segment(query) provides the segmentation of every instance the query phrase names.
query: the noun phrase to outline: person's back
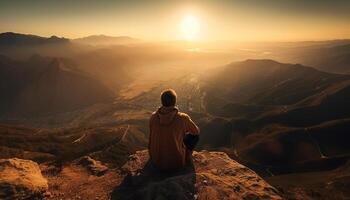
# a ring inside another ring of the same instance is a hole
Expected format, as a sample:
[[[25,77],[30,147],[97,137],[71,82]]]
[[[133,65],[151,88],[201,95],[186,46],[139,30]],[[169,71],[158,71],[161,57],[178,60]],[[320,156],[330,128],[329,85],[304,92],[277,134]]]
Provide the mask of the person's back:
[[[190,118],[187,114],[179,112],[176,106],[175,108],[176,98],[176,93],[172,90],[167,90],[162,93],[161,98],[163,106],[153,113],[150,120],[149,152],[152,163],[157,167],[162,170],[174,170],[182,168],[186,165],[186,158],[188,151],[183,141],[186,133],[197,135],[199,134],[199,129]]]

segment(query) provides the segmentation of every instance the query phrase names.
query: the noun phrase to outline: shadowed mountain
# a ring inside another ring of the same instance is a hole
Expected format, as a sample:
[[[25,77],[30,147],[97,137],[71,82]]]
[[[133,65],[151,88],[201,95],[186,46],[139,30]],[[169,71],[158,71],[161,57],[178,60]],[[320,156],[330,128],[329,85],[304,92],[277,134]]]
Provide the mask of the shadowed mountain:
[[[16,59],[27,59],[34,55],[38,54],[43,56],[58,57],[64,57],[71,56],[75,54],[79,51],[83,51],[84,50],[77,45],[75,45],[68,39],[55,36],[48,37],[44,37],[33,35],[8,32],[6,33],[0,33],[0,54],[5,55],[11,58]]]
[[[274,123],[279,123],[292,126],[306,126],[315,125],[326,121],[350,117],[350,109],[348,105],[350,101],[350,79],[345,81],[337,82],[323,90],[319,93],[313,95],[291,106],[287,107],[283,109],[279,109],[265,114],[256,121],[261,124]]]
[[[271,130],[263,136],[262,132],[257,134],[246,137],[244,142],[250,144],[240,149],[239,154],[246,162],[250,162],[267,166],[271,169],[283,173],[297,171],[313,171],[327,169],[335,165],[340,164],[350,156],[350,149],[348,145],[349,138],[348,133],[350,129],[350,121],[348,117],[347,119],[337,120],[326,122],[319,125],[307,127],[308,128],[290,128],[282,130]]]
[[[0,46],[18,46],[33,45],[37,45],[56,44],[62,44],[69,43],[69,39],[64,38],[60,38],[56,36],[52,36],[48,38],[34,35],[15,33],[11,32],[8,32],[4,33],[0,33]]]
[[[113,93],[98,81],[68,63],[64,59],[50,58],[45,58],[38,56],[34,56],[25,61],[15,61],[5,57],[1,57],[0,61],[1,105],[1,114],[6,113],[12,115],[37,115],[50,113],[70,111],[96,103],[110,101],[113,99]]]
[[[350,149],[347,144],[348,138],[347,133],[350,129],[350,110],[348,104],[350,101],[350,80],[335,83],[321,92],[311,96],[293,105],[283,108],[278,108],[265,113],[255,120],[246,120],[244,124],[238,120],[233,120],[233,133],[232,138],[240,138],[234,142],[238,150],[241,159],[254,165],[258,164],[280,173],[287,173],[301,171],[310,171],[330,169],[340,165],[350,157]]]
[[[319,71],[315,69],[297,64],[285,64],[270,60],[248,60],[243,62],[233,63],[223,67],[220,71],[207,79],[204,85],[204,89],[206,93],[206,101],[209,113],[225,116],[235,116],[237,112],[241,115],[256,116],[276,107],[291,105],[296,103],[310,96],[315,95],[321,92],[331,85],[349,79],[350,76],[333,74]]]
[[[349,156],[349,149],[346,145],[349,124],[350,111],[347,104],[350,100],[350,76],[322,72],[306,66],[279,63],[271,60],[248,60],[243,62],[235,63],[228,65],[206,77],[202,88],[206,94],[204,103],[211,116],[199,120],[202,131],[202,139],[200,143],[200,148],[206,148],[223,150],[255,169],[270,173],[286,173],[302,171],[311,171],[332,169],[344,163]]]

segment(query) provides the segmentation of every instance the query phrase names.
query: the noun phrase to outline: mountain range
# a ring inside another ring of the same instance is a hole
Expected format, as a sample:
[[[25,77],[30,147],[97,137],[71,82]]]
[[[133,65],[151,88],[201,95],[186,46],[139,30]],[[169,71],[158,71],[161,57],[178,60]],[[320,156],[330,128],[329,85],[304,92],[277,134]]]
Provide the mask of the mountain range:
[[[15,33],[1,33],[0,41],[0,159],[16,157],[38,162],[49,178],[49,185],[69,175],[68,179],[80,182],[76,177],[89,176],[76,165],[82,157],[87,156],[110,168],[120,170],[127,160],[132,160],[135,152],[146,148],[149,131],[148,122],[150,114],[160,106],[159,95],[164,89],[174,88],[178,95],[178,108],[182,111],[188,113],[201,129],[200,141],[197,148],[200,164],[204,163],[207,155],[217,155],[207,151],[223,151],[231,158],[252,169],[278,189],[278,193],[287,198],[291,194],[306,199],[317,193],[329,199],[325,191],[340,192],[339,185],[347,185],[350,175],[349,167],[350,149],[348,144],[350,127],[350,103],[349,40],[284,44],[280,43],[267,46],[263,51],[267,54],[251,53],[253,58],[245,59],[247,54],[210,52],[200,51],[196,52],[155,44],[145,44],[131,37],[114,37],[99,35],[76,39],[52,37],[48,38]],[[292,186],[285,182],[318,175],[309,186],[304,180]],[[219,168],[211,172],[221,181]],[[78,194],[84,194],[83,190],[76,188]],[[234,171],[226,174],[231,178]],[[103,180],[93,177],[97,182]],[[296,189],[302,193],[293,193]],[[122,192],[117,189],[116,194]]]
[[[22,34],[11,32],[7,32],[3,33],[0,33],[0,46],[16,46],[35,45],[54,44],[61,44],[68,43],[69,39],[64,38],[60,38],[56,36],[52,36],[48,38],[34,35],[26,34]]]
[[[71,41],[83,44],[94,45],[122,45],[135,44],[140,42],[140,40],[127,36],[120,36],[116,37],[103,35],[93,35],[89,36],[80,38],[74,39]]]
[[[267,170],[274,173],[280,173],[326,169],[342,162],[349,154],[350,150],[343,142],[348,139],[345,133],[349,131],[350,123],[349,124],[350,112],[347,105],[350,100],[350,76],[346,75],[328,73],[300,65],[284,64],[269,60],[249,60],[235,63],[224,66],[218,73],[212,74],[204,80],[203,89],[206,95],[205,102],[208,111],[212,116],[208,124],[208,119],[203,118],[201,145],[205,148],[228,148],[234,158],[240,159],[257,170]]]

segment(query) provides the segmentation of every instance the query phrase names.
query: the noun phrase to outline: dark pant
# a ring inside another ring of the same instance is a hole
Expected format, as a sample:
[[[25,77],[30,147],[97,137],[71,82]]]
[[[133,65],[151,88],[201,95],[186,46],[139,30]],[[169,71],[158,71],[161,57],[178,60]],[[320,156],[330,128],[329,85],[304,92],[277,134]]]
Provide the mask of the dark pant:
[[[183,141],[185,145],[188,150],[193,151],[193,150],[196,146],[199,140],[199,135],[186,134]]]

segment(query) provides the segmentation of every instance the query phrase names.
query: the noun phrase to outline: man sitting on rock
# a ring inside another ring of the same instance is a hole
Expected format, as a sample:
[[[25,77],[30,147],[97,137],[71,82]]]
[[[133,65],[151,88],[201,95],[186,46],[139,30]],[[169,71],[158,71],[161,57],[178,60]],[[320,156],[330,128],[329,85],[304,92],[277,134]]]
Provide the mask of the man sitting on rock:
[[[187,114],[180,112],[176,106],[176,102],[177,96],[174,90],[169,89],[162,92],[161,99],[162,106],[157,111],[153,113],[150,119],[150,123],[149,149],[150,158],[153,165],[157,168],[163,171],[175,171],[181,169],[186,166],[186,164],[192,162],[192,152],[199,138],[199,129]]]

